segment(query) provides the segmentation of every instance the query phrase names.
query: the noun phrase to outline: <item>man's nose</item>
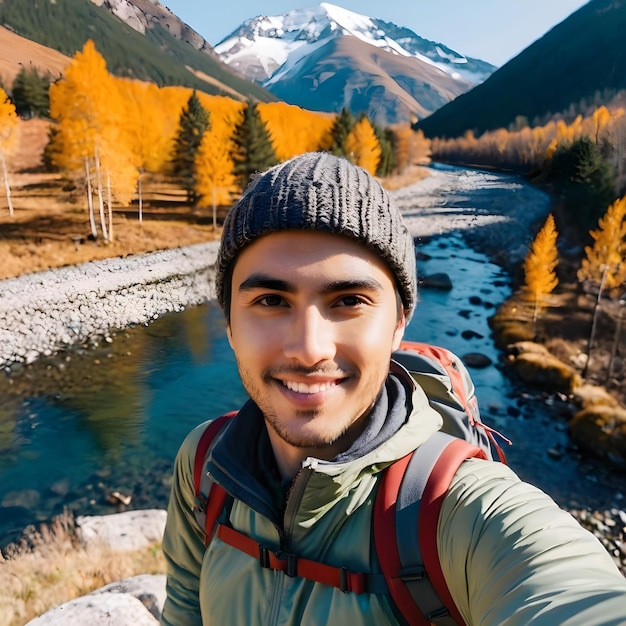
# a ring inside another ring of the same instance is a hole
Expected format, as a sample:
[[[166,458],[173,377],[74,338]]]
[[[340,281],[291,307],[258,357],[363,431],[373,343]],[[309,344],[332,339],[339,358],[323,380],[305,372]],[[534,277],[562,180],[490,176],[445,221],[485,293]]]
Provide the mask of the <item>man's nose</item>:
[[[288,329],[284,338],[284,352],[287,357],[298,361],[305,366],[312,366],[322,361],[334,358],[335,354],[334,325],[316,306],[309,306],[299,311],[295,311]]]

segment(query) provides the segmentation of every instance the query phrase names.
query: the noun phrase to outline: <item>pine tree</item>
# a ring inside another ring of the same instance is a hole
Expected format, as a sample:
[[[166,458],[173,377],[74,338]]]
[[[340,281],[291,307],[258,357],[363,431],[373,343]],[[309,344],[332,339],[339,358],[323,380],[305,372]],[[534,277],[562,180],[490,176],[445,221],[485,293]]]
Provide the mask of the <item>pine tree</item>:
[[[534,240],[524,262],[525,282],[523,289],[532,299],[534,303],[533,323],[537,320],[538,309],[543,305],[543,298],[551,293],[558,284],[558,280],[555,269],[558,264],[558,252],[556,244],[558,235],[552,214],[550,214]]]
[[[567,223],[587,231],[596,225],[606,206],[615,200],[616,176],[614,167],[603,157],[600,147],[587,136],[583,136],[569,144],[558,147],[552,159],[551,168],[551,177],[563,185],[564,195],[565,218]]]
[[[41,77],[35,68],[26,69],[22,67],[13,82],[11,97],[16,109],[17,114],[24,118],[38,117],[45,118],[49,117],[49,87],[51,81],[49,75]]]
[[[348,154],[346,144],[348,136],[354,125],[355,119],[349,110],[345,106],[336,118],[330,132],[332,139],[329,152],[337,156],[346,157]]]
[[[197,201],[196,189],[195,160],[204,134],[210,127],[210,114],[202,105],[194,89],[185,107],[180,114],[178,132],[175,139],[172,160],[173,172],[181,181],[187,193],[188,201],[193,202]]]
[[[233,137],[233,149],[231,155],[234,166],[234,172],[239,188],[244,191],[254,173],[265,171],[279,162],[272,144],[270,135],[265,124],[261,118],[256,104],[249,100],[243,111],[241,118],[235,127]]]
[[[588,280],[598,285],[604,280],[604,284],[607,290],[614,291],[622,287],[626,281],[626,195],[611,204],[602,218],[598,221],[598,229],[590,232],[590,236],[594,241],[593,245],[585,247],[586,256],[582,261],[577,274],[579,281]]]

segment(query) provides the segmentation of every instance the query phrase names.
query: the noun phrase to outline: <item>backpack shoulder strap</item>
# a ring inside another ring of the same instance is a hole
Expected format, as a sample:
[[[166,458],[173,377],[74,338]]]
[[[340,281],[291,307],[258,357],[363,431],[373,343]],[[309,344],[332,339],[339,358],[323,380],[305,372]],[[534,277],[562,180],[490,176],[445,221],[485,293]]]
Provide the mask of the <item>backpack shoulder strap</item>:
[[[487,458],[484,450],[454,436],[439,432],[434,434],[415,451],[387,468],[377,493],[374,508],[374,541],[379,560],[394,602],[409,624],[436,624],[440,626],[460,625],[464,623],[455,605],[442,572],[437,551],[437,525],[442,502],[454,474],[465,459],[474,457]]]
[[[202,434],[197,446],[194,460],[193,475],[194,480],[195,500],[194,513],[199,524],[204,530],[204,539],[205,547],[209,543],[215,531],[217,520],[225,504],[228,494],[221,486],[212,482],[209,478],[205,468],[208,455],[214,441],[236,412],[232,412],[221,416],[210,422]]]

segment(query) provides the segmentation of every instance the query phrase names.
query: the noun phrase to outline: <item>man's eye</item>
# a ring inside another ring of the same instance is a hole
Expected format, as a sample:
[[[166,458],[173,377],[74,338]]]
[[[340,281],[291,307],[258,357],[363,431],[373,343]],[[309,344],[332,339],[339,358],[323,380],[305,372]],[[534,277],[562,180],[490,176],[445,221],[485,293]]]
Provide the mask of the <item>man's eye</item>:
[[[338,301],[338,305],[348,307],[354,307],[360,305],[363,301],[359,296],[355,295],[347,295],[341,297]]]
[[[257,303],[263,306],[270,307],[274,307],[284,305],[285,303],[284,299],[281,296],[272,294],[273,295],[267,295],[257,299]]]

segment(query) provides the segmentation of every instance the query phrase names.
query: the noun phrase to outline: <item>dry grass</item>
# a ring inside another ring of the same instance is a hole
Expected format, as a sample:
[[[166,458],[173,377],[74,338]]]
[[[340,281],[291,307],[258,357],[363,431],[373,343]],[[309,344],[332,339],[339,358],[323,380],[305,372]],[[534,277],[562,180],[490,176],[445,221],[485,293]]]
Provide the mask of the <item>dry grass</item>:
[[[135,575],[165,573],[165,564],[159,544],[140,551],[128,553],[116,552],[105,546],[97,545],[84,546],[78,542],[74,530],[73,520],[67,516],[62,516],[30,536],[30,545],[12,558],[0,561],[0,623],[4,626],[22,626],[35,617],[60,604],[88,593],[104,585]]]

